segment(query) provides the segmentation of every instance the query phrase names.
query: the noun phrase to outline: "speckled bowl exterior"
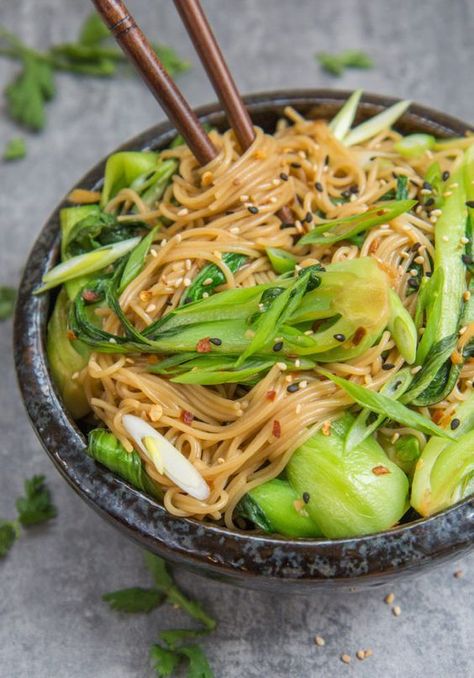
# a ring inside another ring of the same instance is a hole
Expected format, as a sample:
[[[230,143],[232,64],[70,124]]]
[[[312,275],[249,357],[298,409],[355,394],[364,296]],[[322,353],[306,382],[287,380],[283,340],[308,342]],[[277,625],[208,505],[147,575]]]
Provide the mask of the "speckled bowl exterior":
[[[59,248],[59,211],[65,204],[64,200],[54,212],[42,230],[27,261],[19,292],[15,322],[15,356],[18,379],[25,405],[33,426],[45,450],[63,477],[86,502],[118,529],[145,548],[175,563],[182,564],[196,572],[247,587],[292,592],[305,592],[321,586],[354,589],[383,583],[392,577],[418,572],[429,565],[440,562],[466,551],[472,546],[474,538],[474,497],[469,498],[433,517],[401,525],[385,532],[356,538],[332,540],[291,540],[276,536],[255,535],[169,515],[160,504],[136,490],[85,455],[85,436],[65,409],[56,391],[48,369],[45,344],[45,333],[51,302],[50,295],[33,296],[43,276],[56,262]],[[246,101],[255,124],[271,132],[286,105],[291,105],[306,116],[331,118],[350,93],[341,91],[305,90],[247,96]],[[444,137],[464,134],[469,126],[451,117],[413,104],[396,126],[403,133],[421,131]],[[167,146],[175,134],[170,124],[164,123],[145,132],[122,146],[120,150],[159,149]],[[395,102],[392,98],[365,95],[359,108],[357,122],[374,115]],[[219,106],[206,106],[197,111],[201,120],[221,129],[226,129],[226,122]],[[95,187],[103,175],[105,161],[101,161],[76,186]]]

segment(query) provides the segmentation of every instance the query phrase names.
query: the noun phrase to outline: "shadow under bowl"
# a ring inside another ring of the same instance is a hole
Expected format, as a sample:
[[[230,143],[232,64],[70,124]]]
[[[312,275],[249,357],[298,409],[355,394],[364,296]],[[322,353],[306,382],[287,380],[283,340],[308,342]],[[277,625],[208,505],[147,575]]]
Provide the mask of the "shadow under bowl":
[[[53,213],[42,230],[27,260],[19,291],[15,322],[15,361],[20,388],[30,420],[46,452],[71,487],[92,507],[118,529],[143,547],[174,563],[183,565],[199,573],[250,588],[271,589],[280,592],[304,592],[321,586],[355,588],[385,583],[389,578],[419,571],[430,564],[438,563],[468,550],[474,540],[474,497],[469,498],[432,517],[404,524],[381,533],[347,539],[289,539],[277,536],[250,534],[191,519],[178,518],[168,514],[160,504],[135,489],[87,456],[85,436],[66,410],[52,383],[46,355],[45,336],[51,301],[50,294],[33,296],[43,276],[56,262],[59,249],[59,210],[67,204],[63,201]],[[259,94],[247,97],[246,102],[255,124],[271,133],[286,106],[292,106],[305,116],[331,118],[350,93],[345,91],[304,90]],[[449,116],[414,104],[395,126],[403,133],[424,132],[440,137],[461,136],[469,129],[468,125]],[[161,123],[123,145],[120,150],[160,149],[166,147],[176,134],[170,123]],[[359,107],[357,122],[370,117],[396,102],[393,98],[365,95]],[[197,112],[201,120],[223,131],[228,125],[218,105],[201,107]],[[105,159],[94,167],[76,186],[87,188],[96,186],[103,176]]]

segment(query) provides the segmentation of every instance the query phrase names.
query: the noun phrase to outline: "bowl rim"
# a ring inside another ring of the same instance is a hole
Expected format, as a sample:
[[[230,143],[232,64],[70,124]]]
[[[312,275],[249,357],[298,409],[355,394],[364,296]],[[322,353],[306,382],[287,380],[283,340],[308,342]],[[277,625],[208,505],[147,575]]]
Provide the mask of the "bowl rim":
[[[140,544],[169,560],[236,580],[254,578],[295,580],[302,583],[329,582],[349,582],[355,578],[385,578],[389,573],[415,570],[435,556],[441,559],[472,546],[474,538],[474,495],[439,513],[374,534],[338,539],[290,539],[276,535],[254,534],[168,514],[162,505],[135,489],[103,467],[99,466],[85,454],[85,439],[76,424],[66,412],[51,380],[46,358],[45,333],[50,295],[33,296],[33,291],[43,275],[55,262],[59,241],[59,210],[67,204],[65,197],[46,221],[28,257],[19,289],[14,326],[14,351],[18,382],[25,406],[33,427],[48,455],[68,483],[88,504]],[[302,108],[340,105],[352,92],[319,89],[259,93],[246,96],[245,101],[253,115],[282,110],[286,105]],[[413,128],[429,126],[439,136],[461,135],[470,129],[469,125],[449,115],[415,104],[402,116],[401,123]],[[115,150],[158,148],[166,146],[176,133],[170,122],[162,122],[137,135]],[[363,94],[358,111],[358,117],[381,110],[397,102],[398,98]],[[196,108],[197,117],[211,123],[222,123],[224,116],[218,103]],[[88,187],[97,184],[106,162],[102,158],[74,187]]]

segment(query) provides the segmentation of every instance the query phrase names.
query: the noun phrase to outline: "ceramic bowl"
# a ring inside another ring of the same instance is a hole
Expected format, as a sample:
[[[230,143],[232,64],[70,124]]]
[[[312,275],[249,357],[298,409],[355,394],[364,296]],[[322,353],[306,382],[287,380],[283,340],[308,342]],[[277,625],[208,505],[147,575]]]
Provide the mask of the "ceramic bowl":
[[[39,284],[43,275],[57,261],[59,244],[58,211],[66,204],[62,201],[42,229],[28,259],[20,287],[15,322],[15,354],[18,379],[25,405],[33,426],[49,457],[71,487],[95,510],[123,533],[150,551],[202,574],[223,579],[235,584],[258,589],[271,588],[277,591],[305,591],[322,586],[355,588],[383,583],[389,578],[416,572],[466,551],[471,547],[474,539],[474,497],[469,498],[430,518],[414,520],[381,533],[346,539],[289,539],[277,536],[251,534],[189,519],[178,518],[168,514],[160,504],[138,491],[84,454],[86,438],[64,407],[56,391],[49,372],[45,346],[45,332],[51,304],[51,295],[34,296],[32,292]],[[286,105],[291,105],[306,116],[331,118],[350,93],[325,90],[261,93],[247,97],[246,102],[255,124],[271,132]],[[402,133],[425,132],[441,137],[465,134],[468,125],[444,114],[414,104],[396,125]],[[168,122],[152,128],[122,146],[121,150],[161,149],[167,146],[176,133]],[[367,95],[362,98],[357,117],[358,122],[381,111],[395,102],[392,98]],[[215,105],[197,109],[199,119],[220,129],[226,129],[226,120],[220,108]],[[95,188],[103,175],[105,161],[101,161],[76,186]]]

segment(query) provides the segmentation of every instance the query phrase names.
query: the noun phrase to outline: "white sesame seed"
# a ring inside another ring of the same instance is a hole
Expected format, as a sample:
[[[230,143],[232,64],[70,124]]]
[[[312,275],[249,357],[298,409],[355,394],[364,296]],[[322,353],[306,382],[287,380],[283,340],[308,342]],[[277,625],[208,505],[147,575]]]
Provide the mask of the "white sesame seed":
[[[203,285],[206,286],[212,284],[213,280],[210,276],[203,281]]]
[[[112,338],[109,339],[109,343],[114,344],[118,343],[117,342],[116,339],[112,337]]]
[[[192,281],[189,277],[185,277],[183,281],[185,287],[189,287],[192,283]]]
[[[393,444],[395,444],[398,439],[399,439],[400,435],[397,431],[396,434],[395,432],[391,438],[390,442]]]
[[[208,292],[204,292],[202,296],[203,298],[207,298],[209,297],[209,293]]]
[[[161,242],[161,247],[163,247],[167,244],[167,240],[165,237]]]
[[[183,277],[180,277],[176,279],[172,284],[175,288],[178,288],[183,282]]]
[[[150,313],[156,310],[156,305],[152,303],[153,304],[149,304],[146,309],[145,309],[147,313]]]
[[[460,241],[461,241],[462,244],[466,244],[469,243],[469,238],[468,238],[465,236],[463,236]]]
[[[189,211],[187,208],[183,208],[177,212],[177,215],[180,216],[184,216],[188,215]]]
[[[300,403],[296,406],[295,410],[296,414],[300,414],[302,409],[302,405]]]
[[[460,185],[456,182],[454,182],[450,184],[449,188],[458,188],[459,186]]]
[[[397,617],[401,615],[401,610],[400,606],[397,605],[393,607],[392,610],[393,615]]]
[[[231,234],[239,234],[240,232],[240,227],[236,226],[229,228]]]
[[[286,382],[291,383],[293,379],[294,378],[290,375],[287,375],[285,378],[285,380]]]
[[[191,269],[192,263],[190,259],[186,259],[185,262],[185,267],[186,271],[190,271]]]
[[[272,203],[276,203],[278,200],[279,199],[275,196],[271,196],[273,197],[270,197],[270,202]]]
[[[182,235],[180,234],[178,234],[174,237],[176,238],[176,242],[179,243],[182,241]]]
[[[75,380],[79,377],[79,372],[74,372],[72,375],[72,379]]]
[[[150,253],[152,257],[156,258],[158,255],[157,251],[153,248],[151,248]]]
[[[349,664],[351,661],[351,656],[347,654],[342,654],[341,657],[341,661],[346,664]]]
[[[245,194],[241,194],[239,198],[240,201],[244,203],[248,201],[249,199],[249,195]]]
[[[314,641],[316,645],[321,647],[325,645],[325,641],[324,638],[319,635],[316,635],[314,639]]]
[[[411,368],[411,374],[415,375],[416,374],[421,371],[422,367],[423,366],[419,365],[418,366]]]
[[[304,335],[309,336],[313,335],[313,330],[308,330],[304,332]]]
[[[459,335],[462,336],[467,330],[467,326],[462,327],[459,331]]]
[[[350,198],[350,202],[355,202],[358,198],[358,196],[354,193],[352,194],[351,194]]]
[[[305,380],[303,380],[299,382],[300,389],[301,388],[306,388],[308,384],[309,383]]]
[[[417,276],[418,273],[417,269],[411,269],[409,272],[411,276]]]
[[[272,180],[272,184],[275,186],[279,186],[281,184],[281,180],[276,178]]]
[[[280,362],[279,363],[278,361],[277,366],[281,371],[285,371],[287,368],[287,367],[286,363]]]
[[[387,594],[384,600],[385,600],[385,603],[390,604],[392,604],[394,601],[395,597],[394,593],[390,592],[392,593]]]
[[[443,235],[445,236],[442,236],[442,240],[445,242],[448,242],[449,241],[449,237],[447,235]]]
[[[419,264],[423,264],[425,261],[424,257],[422,256],[417,256],[414,260],[415,263]]]
[[[441,216],[442,212],[442,210],[440,209],[435,209],[431,211],[431,216],[435,216],[437,217]]]
[[[443,197],[448,197],[452,195],[452,191],[446,191],[443,193]]]
[[[301,361],[298,359],[296,359],[294,365],[295,363],[295,367],[299,368],[301,365]]]
[[[388,224],[383,224],[379,227],[381,231],[382,230],[388,230],[390,229],[390,225]]]

